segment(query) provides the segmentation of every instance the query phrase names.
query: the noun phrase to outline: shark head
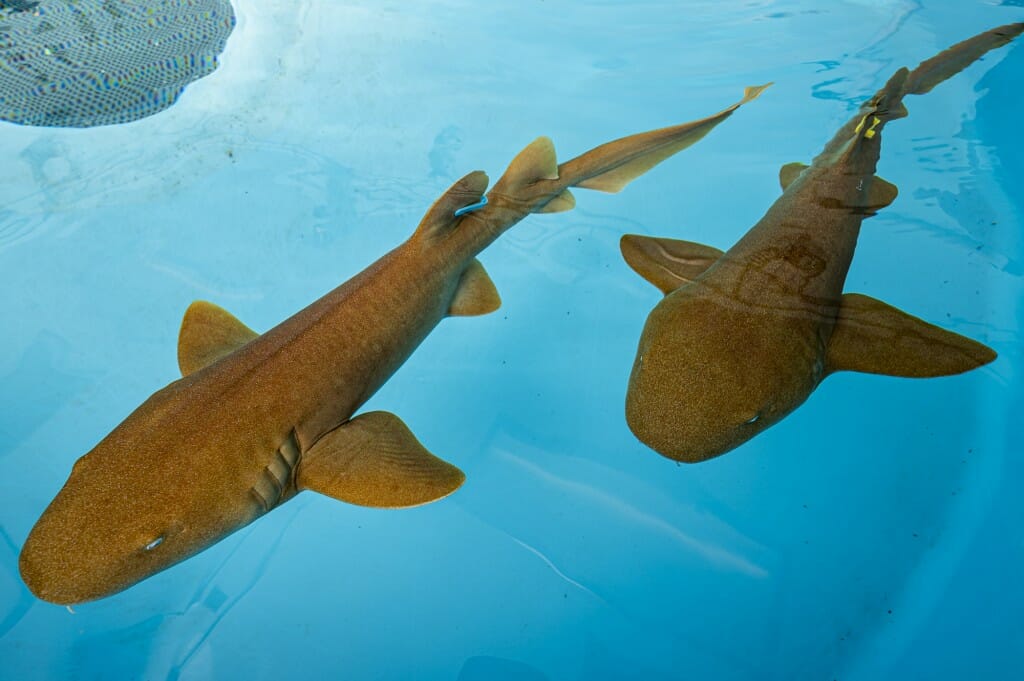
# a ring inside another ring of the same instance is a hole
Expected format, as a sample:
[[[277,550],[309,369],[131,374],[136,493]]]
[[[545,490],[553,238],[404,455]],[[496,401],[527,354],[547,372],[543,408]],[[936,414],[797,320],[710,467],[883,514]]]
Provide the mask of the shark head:
[[[155,394],[126,421],[75,463],[66,482],[32,529],[20,553],[20,572],[25,583],[38,598],[58,604],[76,604],[112,595],[196,553],[252,519],[245,505],[228,508],[221,502],[231,481],[215,478],[200,462],[220,463],[221,457],[206,455],[202,438],[163,438],[170,430],[160,416],[175,409],[176,390],[170,387]],[[174,455],[183,449],[197,454],[184,469]]]
[[[641,338],[627,391],[626,414],[629,427],[643,443],[670,459],[690,463],[704,461],[730,451],[776,423],[802,402],[814,387],[801,377],[808,375],[791,369],[815,360],[800,350],[798,339],[766,344],[763,336],[770,332],[756,315],[682,292],[665,298],[650,315]]]
[[[48,507],[30,533],[20,555],[20,572],[25,583],[37,597],[50,602],[67,605],[98,599],[120,591],[194,553],[196,541],[187,518],[183,518],[170,494],[141,487],[131,472],[113,470],[112,458],[105,456],[99,447],[76,463],[65,485]]]

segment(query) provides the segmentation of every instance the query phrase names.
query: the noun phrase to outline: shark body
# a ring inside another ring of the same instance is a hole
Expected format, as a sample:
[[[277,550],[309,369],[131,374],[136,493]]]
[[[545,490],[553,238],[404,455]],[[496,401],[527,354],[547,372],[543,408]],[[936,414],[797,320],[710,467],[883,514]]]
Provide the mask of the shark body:
[[[154,394],[74,465],[68,480],[30,532],[19,559],[23,580],[40,599],[69,605],[114,594],[195,554],[307,489],[353,504],[394,508],[424,504],[452,493],[465,480],[462,471],[427,452],[397,416],[379,411],[352,416],[389,378],[444,316],[485,314],[499,308],[500,298],[476,255],[528,214],[572,209],[571,186],[613,191],[702,137],[764,88],[748,88],[744,100],[706,119],[614,140],[559,166],[549,139],[539,138],[519,153],[478,210],[456,217],[456,211],[482,201],[489,178],[479,170],[460,179],[431,207],[411,238],[336,289],[260,336],[218,306],[198,300],[189,307],[181,326],[178,354],[183,377]]]
[[[685,462],[699,462],[727,452],[776,423],[804,402],[827,375],[845,370],[910,377],[929,377],[961,373],[992,361],[996,354],[985,346],[917,319],[880,301],[843,290],[863,219],[895,200],[897,188],[875,175],[884,125],[907,114],[902,102],[906,94],[924,94],[992,49],[1008,43],[1024,30],[1024,24],[1012,24],[992,30],[955,45],[912,70],[902,69],[843,126],[810,165],[788,164],[779,175],[784,192],[758,223],[725,253],[713,247],[679,240],[626,235],[620,245],[627,264],[666,293],[645,322],[625,399],[627,424],[640,440],[666,457]]]

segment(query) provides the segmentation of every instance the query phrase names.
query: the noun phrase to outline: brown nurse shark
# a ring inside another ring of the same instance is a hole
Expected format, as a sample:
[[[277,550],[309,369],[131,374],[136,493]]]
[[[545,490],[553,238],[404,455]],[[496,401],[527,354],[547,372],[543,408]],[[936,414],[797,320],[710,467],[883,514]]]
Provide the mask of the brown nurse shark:
[[[202,301],[191,304],[181,325],[178,354],[183,377],[157,392],[72,467],[70,477],[29,534],[20,557],[21,577],[38,598],[67,605],[108,596],[199,552],[307,489],[353,504],[395,508],[425,504],[453,493],[465,479],[461,470],[429,454],[397,416],[380,410],[353,416],[446,315],[482,315],[500,307],[499,295],[476,255],[528,214],[568,210],[575,205],[569,187],[617,191],[664,159],[696,142],[764,88],[748,88],[743,100],[713,116],[686,124],[618,139],[558,166],[551,141],[541,136],[518,155],[483,202],[489,179],[483,172],[473,172],[455,183],[430,209],[411,237],[358,275],[261,336],[219,307]]]
[[[753,228],[727,252],[692,242],[628,235],[620,243],[628,265],[667,294],[647,318],[627,389],[626,416],[629,427],[641,441],[665,456],[683,462],[698,462],[726,453],[781,420],[803,402],[827,375],[844,370],[908,377],[927,377],[957,374],[991,362],[996,354],[984,345],[932,325],[865,295],[842,292],[863,219],[895,200],[896,187],[875,175],[884,125],[907,114],[902,102],[906,94],[924,94],[992,49],[1008,43],[1024,30],[1024,24],[1011,24],[980,34],[922,63],[913,71],[901,68],[834,137],[810,166],[789,163],[780,172],[783,194]]]

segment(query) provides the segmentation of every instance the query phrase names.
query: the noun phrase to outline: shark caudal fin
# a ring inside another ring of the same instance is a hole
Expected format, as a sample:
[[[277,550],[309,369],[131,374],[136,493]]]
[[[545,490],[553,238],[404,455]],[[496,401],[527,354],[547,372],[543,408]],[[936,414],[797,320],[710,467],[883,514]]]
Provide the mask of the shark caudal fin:
[[[561,165],[558,169],[559,176],[569,185],[613,193],[621,191],[627,184],[668,158],[697,142],[744,104],[757,98],[771,83],[763,85],[747,87],[741,100],[711,116],[687,123],[629,136],[601,145]]]
[[[1002,26],[985,32],[961,42],[923,62],[910,73],[905,84],[905,91],[909,94],[923,94],[928,92],[938,84],[957,74],[989,51],[1007,44],[1024,32],[1024,22]]]
[[[401,420],[392,413],[379,411],[365,413],[325,434],[304,454],[299,465],[296,481],[298,488],[311,490],[351,504],[380,508],[403,508],[421,505],[440,499],[454,492],[463,482],[466,476],[458,468],[436,457],[426,450]]]

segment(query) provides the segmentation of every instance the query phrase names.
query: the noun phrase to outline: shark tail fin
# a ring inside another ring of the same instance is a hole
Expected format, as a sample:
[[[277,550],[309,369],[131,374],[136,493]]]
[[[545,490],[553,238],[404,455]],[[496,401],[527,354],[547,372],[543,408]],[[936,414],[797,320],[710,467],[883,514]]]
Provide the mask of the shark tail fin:
[[[490,180],[484,171],[475,171],[468,174],[457,181],[437,199],[427,212],[416,229],[414,236],[429,238],[444,237],[462,219],[455,214],[457,210],[471,204],[479,202],[483,197]]]
[[[711,116],[687,123],[625,137],[599,146],[559,166],[559,173],[567,185],[613,193],[619,192],[632,181],[660,163],[697,142],[744,104],[757,98],[771,83],[763,85],[747,87],[742,98],[725,109]]]
[[[909,94],[925,94],[937,85],[955,75],[970,65],[989,51],[1007,44],[1024,32],[1024,22],[1002,26],[982,33],[959,43],[923,62],[911,72],[905,85],[905,91]]]

